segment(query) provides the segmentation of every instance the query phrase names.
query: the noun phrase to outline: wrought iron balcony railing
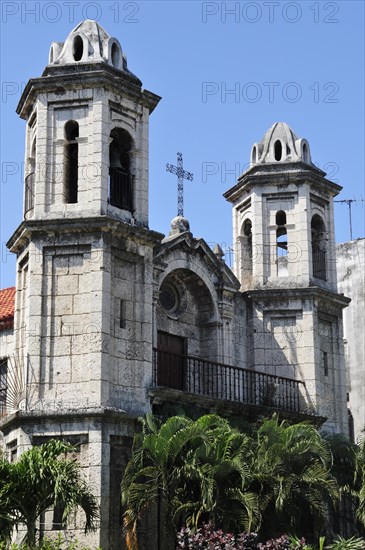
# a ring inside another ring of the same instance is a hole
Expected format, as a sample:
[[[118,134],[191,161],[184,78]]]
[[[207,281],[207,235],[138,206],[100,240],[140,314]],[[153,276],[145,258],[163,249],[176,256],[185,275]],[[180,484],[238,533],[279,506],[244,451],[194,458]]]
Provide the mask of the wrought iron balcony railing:
[[[301,412],[300,401],[300,385],[304,386],[303,382],[287,378],[264,373],[249,369],[243,369],[190,356],[174,354],[156,349],[154,349],[153,374],[153,383],[155,387],[162,387],[181,390],[192,394],[249,405],[269,407],[288,412],[297,413]]]
[[[17,410],[22,400],[25,399],[25,387],[23,373],[23,369],[16,356],[0,359],[0,419]]]

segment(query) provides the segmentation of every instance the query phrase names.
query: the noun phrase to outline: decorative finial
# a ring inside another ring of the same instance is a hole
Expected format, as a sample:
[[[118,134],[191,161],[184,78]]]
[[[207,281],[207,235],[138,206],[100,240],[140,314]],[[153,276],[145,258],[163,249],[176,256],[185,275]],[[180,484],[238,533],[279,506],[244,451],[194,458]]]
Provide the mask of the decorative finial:
[[[223,259],[225,255],[221,247],[218,243],[216,243],[213,249],[213,253],[217,256],[218,259],[223,261]]]

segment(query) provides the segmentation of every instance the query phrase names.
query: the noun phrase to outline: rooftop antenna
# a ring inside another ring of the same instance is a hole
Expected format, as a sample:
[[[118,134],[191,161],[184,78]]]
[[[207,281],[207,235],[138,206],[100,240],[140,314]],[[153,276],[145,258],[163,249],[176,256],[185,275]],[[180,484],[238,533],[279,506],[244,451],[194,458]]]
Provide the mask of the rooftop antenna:
[[[342,200],[336,200],[333,202],[338,203],[347,204],[349,209],[349,220],[350,236],[350,240],[353,240],[352,223],[352,203],[363,202],[364,202],[364,199],[344,199]]]

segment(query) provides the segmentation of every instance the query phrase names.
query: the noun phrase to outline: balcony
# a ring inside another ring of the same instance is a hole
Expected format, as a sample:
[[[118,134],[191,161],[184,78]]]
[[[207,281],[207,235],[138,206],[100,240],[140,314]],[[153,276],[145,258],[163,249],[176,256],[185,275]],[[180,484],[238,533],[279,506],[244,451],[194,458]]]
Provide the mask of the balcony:
[[[305,384],[301,381],[264,373],[248,369],[244,369],[191,356],[174,354],[156,349],[154,349],[153,370],[153,388],[150,393],[151,397],[179,400],[198,402],[194,397],[200,396],[202,401],[210,402],[218,400],[222,403],[226,401],[227,407],[232,405],[235,409],[243,407],[252,411],[267,408],[294,415],[308,415],[308,411],[304,411],[302,394],[304,394]]]

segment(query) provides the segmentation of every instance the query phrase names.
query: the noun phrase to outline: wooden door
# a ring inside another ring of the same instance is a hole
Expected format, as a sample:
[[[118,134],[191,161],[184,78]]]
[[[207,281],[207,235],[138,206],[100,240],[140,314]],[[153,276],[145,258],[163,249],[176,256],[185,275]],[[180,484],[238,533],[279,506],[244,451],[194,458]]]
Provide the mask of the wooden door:
[[[157,377],[157,385],[182,390],[184,389],[184,339],[178,336],[162,332],[158,332]]]

